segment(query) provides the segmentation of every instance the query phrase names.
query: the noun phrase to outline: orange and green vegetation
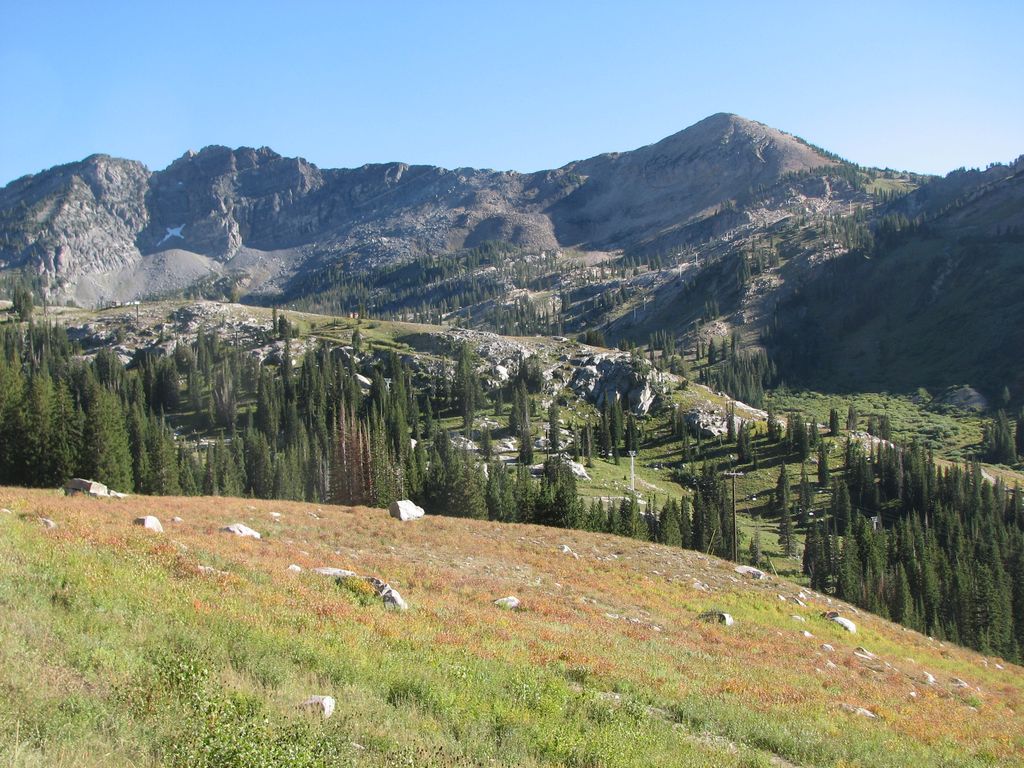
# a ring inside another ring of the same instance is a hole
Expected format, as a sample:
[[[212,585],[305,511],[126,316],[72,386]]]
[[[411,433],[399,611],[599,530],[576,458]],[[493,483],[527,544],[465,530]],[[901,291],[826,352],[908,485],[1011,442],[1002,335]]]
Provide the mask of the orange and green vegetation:
[[[755,582],[734,572],[730,563],[681,549],[579,531],[438,517],[401,524],[381,510],[227,498],[65,498],[52,491],[0,488],[0,549],[0,766],[245,766],[698,765],[789,766],[1020,765],[1024,758],[1024,670],[914,633],[778,579]],[[390,611],[356,587],[309,571],[328,565],[385,579],[409,602],[409,611]],[[311,694],[332,695],[338,708],[328,720],[301,713],[296,705]],[[239,521],[263,533],[262,540],[242,539],[219,529]],[[152,534],[130,522],[145,513],[160,517],[166,533]],[[834,608],[858,624],[854,635],[820,616]],[[698,620],[709,609],[735,616],[732,626]],[[492,602],[509,594],[521,598],[520,610],[502,610]]]

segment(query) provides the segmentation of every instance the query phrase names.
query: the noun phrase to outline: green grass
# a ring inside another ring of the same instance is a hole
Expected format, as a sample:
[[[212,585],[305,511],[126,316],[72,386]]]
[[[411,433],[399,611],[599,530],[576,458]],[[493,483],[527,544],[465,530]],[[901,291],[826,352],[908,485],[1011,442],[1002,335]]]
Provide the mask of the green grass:
[[[307,504],[225,499],[64,499],[50,492],[1,489],[0,543],[0,766],[392,766],[521,766],[776,765],[780,759],[805,766],[1014,765],[1024,754],[1021,723],[1024,677],[1019,669],[984,666],[977,655],[938,644],[862,613],[856,638],[817,618],[823,602],[804,608],[778,601],[776,593],[795,591],[789,583],[736,581],[729,565],[675,549],[580,532],[429,517],[412,525],[399,525],[381,511],[323,507],[314,519]],[[287,563],[344,565],[387,576],[413,606],[407,613],[390,613],[358,589],[311,574],[290,574]],[[914,686],[910,670],[920,665],[945,680],[954,675],[971,680],[974,715],[963,694]],[[339,704],[329,721],[299,713],[295,705],[313,692],[331,694]],[[862,643],[903,671],[876,675],[856,664],[850,650]],[[241,541],[217,532],[218,525],[243,518],[268,534],[262,542]],[[128,524],[133,515],[163,514],[169,532],[154,537]],[[729,629],[695,620],[710,605],[733,614],[738,623]],[[513,592],[523,598],[523,611],[498,611],[490,600]],[[838,707],[846,701],[878,711],[878,722],[850,716]],[[826,672],[819,642],[835,644],[837,668]],[[204,577],[195,573],[200,562],[230,572],[226,577]],[[36,513],[56,518],[61,527],[49,532],[36,523]],[[712,595],[691,589],[694,576],[713,585]],[[582,556],[578,561],[559,553],[563,540]],[[807,617],[798,627],[790,613]],[[798,635],[807,626],[815,640]]]

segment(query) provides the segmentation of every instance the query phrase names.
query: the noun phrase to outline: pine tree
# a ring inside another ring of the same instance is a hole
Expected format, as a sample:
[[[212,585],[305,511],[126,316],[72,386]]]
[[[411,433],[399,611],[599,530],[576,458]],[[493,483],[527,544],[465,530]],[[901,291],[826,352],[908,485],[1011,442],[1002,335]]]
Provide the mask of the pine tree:
[[[559,453],[561,447],[560,410],[556,399],[552,399],[548,409],[548,430],[549,454]]]
[[[806,528],[811,510],[812,500],[812,492],[810,482],[808,477],[806,464],[801,465],[801,475],[798,493],[799,501],[797,524],[802,528]]]
[[[622,498],[619,506],[616,533],[622,536],[640,539],[646,539],[648,533],[647,528],[640,514],[639,503],[635,496],[630,495]]]
[[[601,420],[599,433],[600,443],[600,454],[607,459],[611,457],[612,451],[611,415],[607,398],[601,413]]]
[[[683,498],[679,502],[680,530],[680,546],[686,548],[695,548],[693,544],[692,521],[690,509],[690,505],[687,499]]]
[[[775,414],[773,406],[769,403],[767,421],[767,436],[768,442],[773,444],[778,443],[781,439],[781,425]]]
[[[830,511],[835,533],[844,537],[849,531],[851,519],[851,505],[846,483],[841,479],[835,479],[832,486],[832,499]]]
[[[670,498],[665,502],[660,515],[658,530],[658,541],[671,546],[682,546],[680,511],[678,503]]]
[[[113,490],[133,488],[131,455],[125,421],[120,402],[116,395],[99,385],[93,385],[86,414],[85,433],[85,460],[87,473],[94,479],[104,483]]]
[[[817,483],[819,488],[823,489],[827,487],[829,483],[828,446],[823,439],[818,445],[817,458]]]
[[[698,551],[704,552],[708,550],[708,543],[710,536],[710,532],[708,529],[705,501],[701,489],[698,487],[694,494],[692,510],[692,519],[691,532],[692,548]]]
[[[779,517],[779,540],[785,557],[792,557],[795,553],[796,547],[790,503],[790,487],[785,465],[783,464],[780,469],[779,477],[776,486],[775,501],[776,511]]]
[[[757,527],[751,540],[748,555],[750,564],[756,567],[760,568],[763,560],[761,541],[760,527]]]
[[[840,419],[838,410],[835,408],[831,408],[829,415],[829,434],[832,436],[838,436],[840,429]]]

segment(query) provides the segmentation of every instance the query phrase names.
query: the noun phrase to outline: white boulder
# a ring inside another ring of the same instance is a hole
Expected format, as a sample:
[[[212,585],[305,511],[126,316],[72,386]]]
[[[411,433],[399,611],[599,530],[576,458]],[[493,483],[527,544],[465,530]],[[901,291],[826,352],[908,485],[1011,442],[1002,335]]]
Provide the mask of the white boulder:
[[[423,508],[417,505],[410,500],[406,499],[393,501],[389,508],[389,512],[392,517],[401,521],[408,521],[418,519],[424,516],[425,512]]]
[[[313,572],[318,574],[334,578],[350,578],[357,577],[356,573],[352,571],[344,569],[332,567],[319,567],[311,569]]]
[[[318,695],[313,695],[302,702],[298,707],[302,710],[320,715],[325,719],[330,718],[336,708],[336,702],[334,698],[330,696]]]
[[[142,527],[146,530],[156,533],[163,533],[164,530],[160,521],[157,517],[150,515],[139,517],[140,518],[135,518],[133,522],[134,524]]]
[[[840,616],[831,616],[830,620],[838,624],[851,633],[856,633],[857,629],[855,623],[850,619]]]
[[[745,565],[739,565],[734,568],[734,572],[747,576],[756,580],[765,580],[769,577],[762,571],[754,567]]]
[[[261,534],[253,529],[240,522],[228,525],[221,529],[223,532],[227,532],[242,537],[246,537],[256,539],[261,539]]]
[[[584,466],[576,461],[568,460],[566,464],[574,476],[579,479],[585,480],[589,480],[591,479]]]
[[[520,605],[520,600],[514,596],[505,596],[507,597],[500,598],[494,601],[494,604],[499,607],[510,610],[516,610]]]

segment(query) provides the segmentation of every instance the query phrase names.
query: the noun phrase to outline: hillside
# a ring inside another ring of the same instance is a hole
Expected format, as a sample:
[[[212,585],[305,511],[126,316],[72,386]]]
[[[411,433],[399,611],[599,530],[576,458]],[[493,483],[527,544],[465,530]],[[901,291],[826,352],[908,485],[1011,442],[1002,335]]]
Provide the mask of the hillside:
[[[67,499],[51,491],[5,488],[0,500],[0,753],[5,765],[589,765],[1016,765],[1024,756],[1024,674],[1019,668],[940,643],[775,578],[760,583],[738,575],[729,563],[692,552],[598,534],[436,517],[401,524],[381,510],[222,498]],[[308,570],[325,565],[381,577],[410,604],[407,612],[388,611],[359,583],[335,581]],[[334,696],[338,707],[329,720],[299,714],[295,706],[314,693]],[[264,534],[260,541],[238,538],[218,528],[240,521]],[[166,533],[150,534],[130,522],[144,513],[159,515]],[[819,614],[836,609],[858,625],[853,636]],[[736,617],[731,627],[698,620],[711,608]],[[515,612],[492,604],[508,594],[523,601]]]
[[[1009,352],[1024,345],[1024,305],[1021,279],[1024,249],[1024,164],[1020,161],[1008,166],[996,166],[985,172],[956,172],[883,207],[872,238],[826,266],[792,276],[800,285],[778,304],[769,344],[789,378],[809,387],[845,391],[868,390],[909,392],[922,385],[937,390],[969,382],[995,397],[1006,386],[1015,399],[1024,394],[1024,372],[1016,355]]]

